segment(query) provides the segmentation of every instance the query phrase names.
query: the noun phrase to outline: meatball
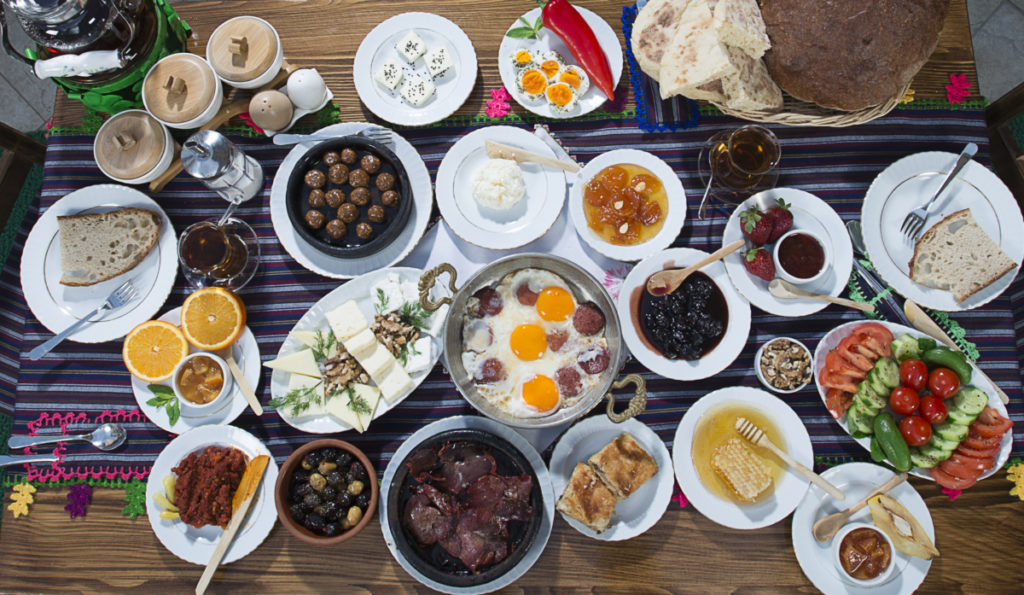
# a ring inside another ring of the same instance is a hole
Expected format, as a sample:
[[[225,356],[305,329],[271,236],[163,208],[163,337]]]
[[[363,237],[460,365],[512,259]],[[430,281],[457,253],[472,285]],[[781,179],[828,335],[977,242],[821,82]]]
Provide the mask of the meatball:
[[[344,203],[338,210],[338,215],[341,220],[349,224],[359,218],[359,209],[354,205],[350,203]]]
[[[337,208],[344,202],[345,198],[344,193],[338,189],[331,189],[325,193],[325,201],[328,207],[333,208]]]
[[[332,184],[341,185],[346,183],[348,178],[349,169],[346,165],[339,163],[331,166],[328,172],[328,177]]]
[[[326,218],[325,218],[324,214],[316,210],[311,210],[306,213],[305,218],[307,225],[315,230],[323,227]]]
[[[351,165],[356,162],[358,157],[356,152],[350,148],[346,148],[342,150],[340,157],[342,163]]]
[[[531,290],[526,282],[517,287],[516,292],[517,299],[520,304],[533,307],[536,304],[539,294]]]
[[[308,198],[308,202],[311,207],[316,208],[322,208],[325,204],[325,194],[323,190],[319,188],[315,188],[310,191]]]
[[[503,300],[501,296],[495,289],[488,287],[484,287],[474,293],[468,304],[469,311],[476,317],[485,317],[494,316],[500,313],[503,308]]]
[[[558,352],[564,346],[568,339],[568,332],[565,330],[554,330],[546,334],[547,346],[552,352]]]
[[[361,158],[360,163],[361,167],[370,174],[375,174],[381,169],[381,160],[376,155],[369,154]]]
[[[479,384],[490,384],[502,381],[506,378],[507,374],[501,361],[494,358],[484,360],[474,375],[475,382]]]
[[[384,206],[391,207],[398,207],[400,200],[400,196],[398,192],[393,190],[384,191],[381,197],[381,201]]]
[[[326,182],[326,177],[322,171],[314,169],[307,172],[304,178],[305,184],[311,188],[322,188]]]
[[[383,172],[377,176],[375,183],[377,188],[382,192],[390,190],[395,186],[395,179],[393,175],[387,172]]]
[[[349,199],[352,203],[358,206],[364,206],[370,203],[371,198],[371,194],[369,189],[365,187],[357,187],[351,193]]]
[[[604,327],[605,323],[605,317],[599,308],[594,303],[584,303],[577,308],[573,316],[573,327],[580,333],[584,335],[590,336],[598,334]]]
[[[348,178],[349,184],[354,187],[363,187],[368,186],[370,180],[369,175],[364,171],[360,169],[355,169],[350,172]]]
[[[342,238],[347,232],[347,228],[344,222],[338,219],[333,219],[326,225],[326,232],[331,239],[337,240]]]
[[[341,162],[341,158],[339,154],[335,151],[331,151],[324,154],[323,159],[324,164],[328,166],[332,166]]]
[[[364,222],[360,222],[356,227],[356,234],[360,239],[365,240],[370,239],[373,235],[373,230],[372,226],[368,223]]]
[[[577,359],[579,365],[587,374],[598,374],[604,371],[608,366],[610,361],[610,357],[606,349],[601,346],[595,346],[580,353]]]
[[[579,394],[582,388],[581,377],[580,372],[573,366],[567,366],[556,371],[555,378],[558,388],[560,394],[565,397],[573,397]]]
[[[385,213],[384,208],[378,205],[374,205],[369,208],[367,213],[368,217],[372,222],[377,223],[383,223],[385,219]]]

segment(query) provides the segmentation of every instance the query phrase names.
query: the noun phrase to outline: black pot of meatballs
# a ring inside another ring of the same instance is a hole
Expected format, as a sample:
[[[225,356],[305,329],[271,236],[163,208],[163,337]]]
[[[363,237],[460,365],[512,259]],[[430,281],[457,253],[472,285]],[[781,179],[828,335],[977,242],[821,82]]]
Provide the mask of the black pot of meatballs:
[[[307,151],[293,169],[288,182],[287,210],[292,224],[306,242],[328,255],[343,258],[365,257],[377,252],[393,242],[408,221],[413,205],[412,192],[404,169],[397,156],[385,146],[361,136],[346,136],[321,142]]]

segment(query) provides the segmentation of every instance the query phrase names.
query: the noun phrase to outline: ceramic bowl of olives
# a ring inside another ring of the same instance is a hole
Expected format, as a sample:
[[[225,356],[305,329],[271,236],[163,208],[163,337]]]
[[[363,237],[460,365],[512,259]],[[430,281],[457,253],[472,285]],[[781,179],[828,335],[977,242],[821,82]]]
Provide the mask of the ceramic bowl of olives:
[[[334,439],[323,439],[310,442],[297,449],[280,468],[275,490],[275,502],[279,519],[284,527],[299,540],[315,545],[335,545],[351,538],[363,529],[374,515],[378,500],[378,486],[376,474],[372,464],[362,451],[347,442]]]

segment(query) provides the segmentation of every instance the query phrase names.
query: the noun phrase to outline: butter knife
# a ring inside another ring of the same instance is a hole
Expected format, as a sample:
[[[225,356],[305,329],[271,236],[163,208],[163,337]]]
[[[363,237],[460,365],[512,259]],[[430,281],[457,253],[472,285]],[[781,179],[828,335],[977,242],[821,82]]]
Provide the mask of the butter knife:
[[[51,455],[0,455],[0,467],[22,464],[43,463],[50,463],[55,462],[59,459],[55,455],[49,454]]]
[[[561,145],[542,124],[535,124],[534,129],[534,134],[539,138],[561,158],[574,163],[578,163]],[[565,174],[566,182],[570,185],[574,184],[578,177],[578,173],[571,173],[567,171]]]
[[[934,320],[915,303],[907,298],[904,305],[905,312],[913,327],[926,334],[956,351],[963,351]],[[975,371],[991,384],[1004,404],[1010,402],[1007,394],[999,388],[997,384],[978,366]]]

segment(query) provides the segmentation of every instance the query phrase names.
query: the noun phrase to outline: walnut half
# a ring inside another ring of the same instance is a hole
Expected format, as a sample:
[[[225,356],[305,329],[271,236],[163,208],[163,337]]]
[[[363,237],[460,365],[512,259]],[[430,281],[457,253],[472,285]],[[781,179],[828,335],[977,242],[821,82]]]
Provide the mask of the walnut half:
[[[773,387],[780,390],[792,390],[800,388],[810,382],[812,373],[811,366],[811,355],[803,346],[785,338],[778,338],[767,343],[764,347],[758,364],[765,380]]]

